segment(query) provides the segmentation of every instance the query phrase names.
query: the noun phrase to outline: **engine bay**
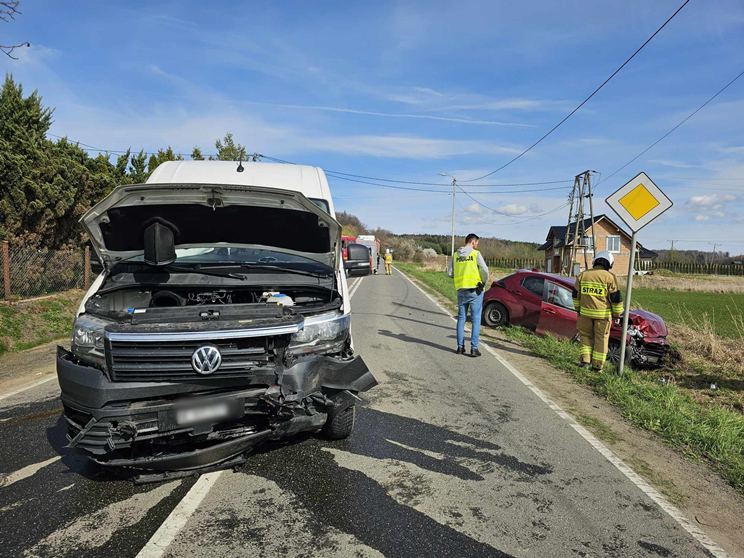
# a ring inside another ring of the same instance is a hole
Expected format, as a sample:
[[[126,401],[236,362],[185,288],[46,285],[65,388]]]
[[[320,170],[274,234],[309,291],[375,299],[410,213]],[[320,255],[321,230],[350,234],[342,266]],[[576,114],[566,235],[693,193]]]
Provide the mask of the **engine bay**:
[[[253,286],[244,288],[209,288],[187,287],[120,289],[102,294],[95,294],[86,302],[86,311],[94,313],[98,311],[111,312],[132,312],[143,309],[166,308],[181,308],[245,304],[263,304],[274,307],[296,307],[300,310],[305,308],[309,309],[326,305],[338,297],[338,293],[322,287],[294,287],[280,291]]]

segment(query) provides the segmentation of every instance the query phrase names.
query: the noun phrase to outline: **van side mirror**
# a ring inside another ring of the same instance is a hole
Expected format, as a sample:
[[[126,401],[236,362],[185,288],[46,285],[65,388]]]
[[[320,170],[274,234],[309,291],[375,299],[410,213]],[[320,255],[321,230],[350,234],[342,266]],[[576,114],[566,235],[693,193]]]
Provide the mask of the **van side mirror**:
[[[146,228],[144,232],[144,262],[153,266],[165,266],[173,263],[176,259],[174,235],[173,231],[168,227],[158,222],[156,222]]]

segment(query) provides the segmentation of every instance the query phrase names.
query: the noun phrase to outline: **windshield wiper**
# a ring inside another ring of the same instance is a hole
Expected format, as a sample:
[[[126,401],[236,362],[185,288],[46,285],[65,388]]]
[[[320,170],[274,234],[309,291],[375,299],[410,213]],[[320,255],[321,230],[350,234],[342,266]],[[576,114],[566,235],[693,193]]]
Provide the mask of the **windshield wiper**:
[[[174,272],[189,273],[193,273],[224,278],[232,278],[244,281],[247,279],[245,275],[227,272],[225,273],[221,273],[217,271],[204,270],[197,267],[186,267],[174,265],[159,266],[152,266],[144,262],[118,262],[117,265],[136,265],[150,268],[154,271],[159,270]]]
[[[251,270],[255,269],[277,271],[288,273],[321,278],[326,278],[331,277],[334,273],[322,273],[296,269],[273,265],[263,264],[236,264],[236,267],[246,270]],[[229,268],[234,266],[225,266]]]

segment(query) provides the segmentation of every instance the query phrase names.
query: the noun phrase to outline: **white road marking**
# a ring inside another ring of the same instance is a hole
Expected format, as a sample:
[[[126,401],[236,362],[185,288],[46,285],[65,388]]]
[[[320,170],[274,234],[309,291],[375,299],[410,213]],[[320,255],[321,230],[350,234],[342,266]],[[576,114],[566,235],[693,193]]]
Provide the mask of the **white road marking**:
[[[729,558],[728,553],[714,541],[703,531],[695,525],[675,506],[629,467],[616,455],[576,421],[558,405],[547,397],[543,392],[493,349],[486,344],[482,343],[485,349],[490,353],[508,370],[565,421],[569,424],[594,448],[660,507],[694,538],[717,558]],[[451,312],[426,292],[415,282],[406,275],[395,268],[399,273],[455,322],[457,318],[451,317]]]
[[[136,558],[161,558],[169,546],[197,509],[224,471],[217,471],[201,476],[161,525],[156,532],[138,554]],[[349,298],[351,299],[360,286],[363,278],[358,278],[349,289]]]
[[[53,380],[56,380],[57,378],[56,374],[49,377],[38,380],[29,384],[25,386],[2,394],[0,394],[0,401],[14,396],[28,390]]]
[[[168,547],[190,518],[224,471],[216,471],[201,476],[175,508],[148,542],[141,550],[136,558],[161,558]]]
[[[61,456],[57,456],[42,462],[29,465],[17,471],[8,474],[0,479],[0,487],[7,487],[17,482],[32,476],[41,469],[61,459]]]
[[[67,491],[75,486],[75,483],[73,483],[69,485],[58,490],[57,492]]]

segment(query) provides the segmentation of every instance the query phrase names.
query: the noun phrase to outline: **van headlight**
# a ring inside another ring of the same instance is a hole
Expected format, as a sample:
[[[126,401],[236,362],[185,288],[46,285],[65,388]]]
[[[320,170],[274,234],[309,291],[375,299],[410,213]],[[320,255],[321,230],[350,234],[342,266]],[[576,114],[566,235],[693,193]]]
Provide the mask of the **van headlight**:
[[[303,329],[292,335],[289,350],[292,354],[303,354],[319,352],[328,352],[334,349],[339,350],[349,335],[350,323],[350,314],[343,315],[333,313],[305,319]]]
[[[91,316],[80,315],[76,320],[73,327],[73,333],[71,343],[72,354],[81,360],[95,363],[102,366],[105,365],[104,340],[104,328],[107,322]]]

